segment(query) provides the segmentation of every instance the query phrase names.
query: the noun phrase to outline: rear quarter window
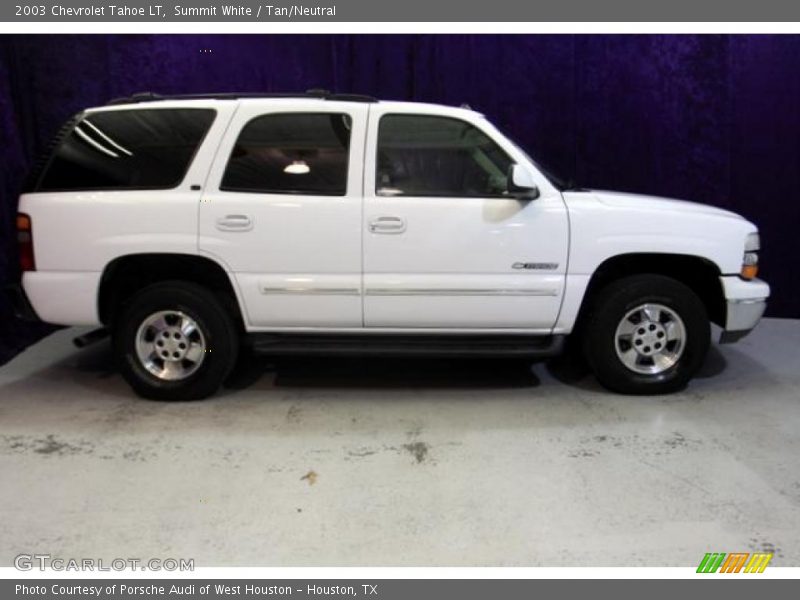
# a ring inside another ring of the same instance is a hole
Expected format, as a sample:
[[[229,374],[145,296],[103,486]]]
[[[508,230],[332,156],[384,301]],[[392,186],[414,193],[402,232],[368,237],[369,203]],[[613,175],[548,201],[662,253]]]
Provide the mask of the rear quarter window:
[[[128,109],[85,114],[76,121],[70,132],[64,136],[53,152],[38,181],[35,191],[40,191],[167,189],[176,187],[182,182],[196,152],[214,120],[216,110],[208,109]]]

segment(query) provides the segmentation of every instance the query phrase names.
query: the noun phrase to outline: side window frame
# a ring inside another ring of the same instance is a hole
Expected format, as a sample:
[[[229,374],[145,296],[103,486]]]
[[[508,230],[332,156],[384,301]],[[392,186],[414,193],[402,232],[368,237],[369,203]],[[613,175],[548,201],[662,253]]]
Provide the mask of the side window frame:
[[[403,117],[434,118],[458,122],[473,129],[488,139],[508,160],[510,165],[518,164],[519,160],[502,144],[497,140],[496,136],[486,131],[470,120],[451,115],[422,112],[386,112],[376,116],[376,122],[375,133],[373,139],[372,173],[373,180],[370,186],[370,195],[374,197],[388,197],[401,198],[408,197],[431,198],[453,198],[504,199],[511,198],[511,196],[500,194],[495,195],[483,194],[466,194],[462,193],[456,194],[399,194],[395,195],[379,193],[379,164],[381,133],[381,127],[384,119],[388,117]]]
[[[341,198],[350,195],[350,178],[352,162],[355,122],[354,116],[345,110],[334,110],[324,111],[311,109],[307,110],[285,109],[287,110],[269,110],[255,114],[238,123],[230,133],[231,137],[229,147],[222,150],[223,156],[219,157],[220,167],[216,187],[217,191],[229,194],[270,195],[296,197],[313,197],[318,196],[336,198]],[[344,170],[344,190],[340,193],[331,193],[300,191],[259,190],[236,189],[224,186],[225,177],[235,149],[240,137],[249,125],[258,120],[265,117],[274,117],[287,115],[330,116],[339,116],[348,118],[350,122],[348,143],[346,148]]]

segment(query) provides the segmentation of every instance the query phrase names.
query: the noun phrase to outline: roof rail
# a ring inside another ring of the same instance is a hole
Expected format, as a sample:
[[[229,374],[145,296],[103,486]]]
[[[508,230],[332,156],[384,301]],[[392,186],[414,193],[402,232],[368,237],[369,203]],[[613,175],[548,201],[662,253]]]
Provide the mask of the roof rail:
[[[234,93],[163,95],[151,92],[139,92],[127,97],[116,98],[106,104],[113,105],[150,102],[164,100],[214,99],[223,100],[234,100],[244,98],[313,98],[332,101],[340,101],[374,103],[379,100],[371,96],[355,94],[340,94],[321,89],[310,89],[303,93]]]

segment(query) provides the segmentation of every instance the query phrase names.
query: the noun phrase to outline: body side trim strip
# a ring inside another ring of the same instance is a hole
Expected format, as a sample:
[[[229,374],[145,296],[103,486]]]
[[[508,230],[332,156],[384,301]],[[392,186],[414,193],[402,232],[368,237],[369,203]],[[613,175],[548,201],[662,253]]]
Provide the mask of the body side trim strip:
[[[322,288],[300,287],[269,287],[261,286],[260,290],[262,294],[281,294],[314,295],[333,295],[360,296],[362,292],[357,288]]]
[[[456,288],[368,288],[365,292],[367,296],[557,296],[559,292],[555,289],[546,288],[540,289],[521,288],[501,289]]]

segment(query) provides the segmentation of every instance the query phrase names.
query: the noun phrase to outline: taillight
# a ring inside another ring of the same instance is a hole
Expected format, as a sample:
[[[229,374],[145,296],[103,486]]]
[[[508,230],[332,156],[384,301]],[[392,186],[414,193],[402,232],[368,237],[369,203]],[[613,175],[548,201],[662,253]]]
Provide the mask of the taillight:
[[[17,237],[20,268],[22,272],[35,270],[35,263],[32,236],[32,226],[30,217],[26,214],[18,212],[16,220]]]

